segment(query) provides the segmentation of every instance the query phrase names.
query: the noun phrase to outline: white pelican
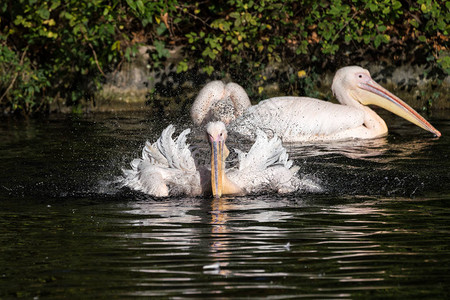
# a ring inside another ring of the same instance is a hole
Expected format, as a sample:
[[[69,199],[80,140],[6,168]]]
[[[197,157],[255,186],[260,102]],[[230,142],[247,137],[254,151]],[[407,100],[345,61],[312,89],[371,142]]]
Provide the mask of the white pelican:
[[[285,142],[314,141],[323,141],[355,138],[368,139],[386,135],[388,130],[385,121],[366,105],[373,104],[384,108],[400,116],[439,137],[441,133],[406,103],[382,87],[372,79],[368,71],[358,66],[349,66],[338,70],[333,80],[332,91],[342,105],[307,97],[276,97],[262,101],[257,105],[249,107],[241,116],[229,124],[228,129],[250,139],[254,139],[256,129],[261,129],[268,134],[277,135]]]
[[[196,99],[191,109],[191,117],[194,123],[197,125],[205,124],[210,121],[221,121],[228,124],[242,114],[251,104],[248,96],[244,89],[240,85],[231,82],[225,85],[222,81],[212,81],[203,87]]]
[[[164,130],[156,143],[152,144],[147,141],[142,153],[142,158],[133,160],[131,164],[132,170],[123,170],[124,174],[122,184],[136,190],[158,197],[163,197],[180,195],[195,196],[212,194],[216,198],[225,195],[241,195],[269,191],[274,191],[280,193],[287,193],[300,190],[307,191],[321,191],[320,186],[308,179],[300,179],[294,174],[298,171],[298,167],[292,167],[292,163],[283,147],[279,138],[275,137],[269,140],[265,134],[261,131],[257,134],[255,142],[247,154],[238,150],[239,167],[225,171],[225,160],[229,153],[225,143],[227,132],[224,122],[211,122],[206,125],[206,130],[211,150],[211,168],[202,166],[194,159],[195,153],[191,151],[185,140],[191,129],[186,129],[174,140],[172,136],[175,129],[171,124]]]

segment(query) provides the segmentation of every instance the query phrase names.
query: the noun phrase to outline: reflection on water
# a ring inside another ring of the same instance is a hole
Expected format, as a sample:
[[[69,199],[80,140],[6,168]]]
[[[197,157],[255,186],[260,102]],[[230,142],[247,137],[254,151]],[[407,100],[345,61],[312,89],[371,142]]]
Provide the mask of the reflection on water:
[[[344,156],[353,159],[365,160],[382,163],[388,163],[400,159],[412,159],[411,155],[414,154],[414,158],[429,147],[432,147],[436,142],[436,138],[418,139],[409,138],[396,143],[388,140],[388,137],[379,137],[381,138],[366,140],[354,140],[334,141],[327,143],[291,143],[286,145],[293,158],[312,157],[324,155],[327,156]]]
[[[124,209],[129,216],[125,219],[139,220],[140,226],[129,224],[138,234],[114,234],[119,243],[126,243],[126,249],[139,264],[131,264],[130,269],[139,280],[139,285],[130,287],[123,295],[163,296],[169,295],[225,295],[239,297],[241,291],[257,297],[282,295],[287,296],[302,295],[307,298],[339,298],[370,297],[372,291],[382,291],[382,296],[413,295],[418,291],[429,296],[446,294],[442,283],[447,280],[447,267],[443,265],[448,249],[442,248],[442,243],[448,243],[448,226],[433,231],[432,226],[437,223],[432,218],[448,217],[449,209],[442,211],[437,199],[423,200],[362,198],[358,199],[331,199],[315,196],[302,199],[265,197],[250,199],[243,198],[227,199],[192,199],[175,203],[169,199],[156,202],[151,200],[131,203]],[[131,229],[124,227],[120,232],[126,232]]]
[[[450,271],[449,145],[450,123],[447,119],[433,122],[444,135],[439,141],[415,131],[411,135],[408,123],[397,122],[389,136],[371,141],[350,141],[343,143],[288,145],[289,150],[302,172],[320,178],[328,190],[323,194],[261,195],[215,199],[201,198],[178,198],[156,199],[114,186],[114,179],[132,157],[136,157],[146,139],[154,140],[167,124],[167,120],[155,120],[145,115],[98,115],[85,118],[65,118],[0,124],[0,134],[6,138],[0,140],[0,217],[0,298],[55,299],[152,297],[166,299],[202,298],[229,299],[251,298],[256,299],[359,299],[415,298],[444,299],[449,297]]]
[[[210,223],[211,225],[211,233],[210,254],[214,263],[209,265],[203,266],[204,272],[206,274],[211,274],[227,276],[231,275],[231,271],[227,269],[229,256],[229,241],[225,238],[231,232],[227,225],[228,217],[228,210],[233,209],[232,202],[225,198],[216,199],[218,198],[213,198],[211,202],[211,209],[210,213],[211,219]]]

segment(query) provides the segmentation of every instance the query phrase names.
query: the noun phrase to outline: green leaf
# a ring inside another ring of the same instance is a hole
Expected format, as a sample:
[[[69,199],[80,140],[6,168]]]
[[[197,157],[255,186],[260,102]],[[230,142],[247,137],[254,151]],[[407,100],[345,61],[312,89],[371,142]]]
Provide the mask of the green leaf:
[[[144,14],[145,10],[145,7],[142,1],[143,0],[137,0],[136,3],[138,10],[141,14]]]
[[[402,6],[401,2],[396,0],[393,0],[392,4],[392,8],[394,12],[395,11],[399,10]]]
[[[419,27],[419,23],[418,22],[416,19],[411,19],[410,21],[409,19],[409,22],[413,27],[417,28]]]
[[[166,32],[167,29],[164,23],[162,21],[157,28],[156,31],[156,33],[160,36],[165,32]]]
[[[450,75],[450,56],[445,56],[438,58],[437,62],[444,70],[447,74],[448,75]]]
[[[214,70],[215,69],[211,66],[206,66],[202,68],[204,72],[205,71],[208,75],[211,75]]]
[[[369,3],[368,6],[371,11],[374,12],[378,10],[378,5],[375,3]]]
[[[131,57],[130,59],[131,49],[130,47],[127,47],[125,51],[125,54],[124,55],[127,60],[130,61]]]
[[[136,2],[133,0],[126,0],[127,4],[134,10],[136,11]]]
[[[50,9],[51,10],[53,10],[59,7],[61,3],[59,0],[54,0],[50,2],[52,3]]]
[[[170,55],[170,51],[169,53],[168,49],[165,49],[165,43],[162,41],[156,40],[154,43],[154,45],[156,49],[158,57],[158,58],[169,57]]]
[[[41,9],[37,10],[38,15],[43,19],[46,20],[49,18],[50,14],[50,12],[45,8],[39,8]]]
[[[176,74],[177,73],[186,72],[188,69],[188,63],[187,65],[186,61],[180,61],[177,66]]]
[[[375,48],[378,48],[381,43],[382,39],[381,35],[377,35],[374,40],[374,44]]]
[[[240,13],[238,12],[233,12],[228,15],[232,18],[237,19],[239,18],[240,20]]]
[[[64,15],[65,18],[69,20],[73,19],[74,18],[73,15],[68,12],[65,12]]]

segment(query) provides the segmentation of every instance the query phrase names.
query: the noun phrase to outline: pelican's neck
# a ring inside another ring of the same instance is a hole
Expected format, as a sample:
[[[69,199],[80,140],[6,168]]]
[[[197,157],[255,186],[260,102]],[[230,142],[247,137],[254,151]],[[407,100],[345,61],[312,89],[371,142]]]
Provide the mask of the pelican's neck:
[[[363,105],[358,101],[354,98],[359,97],[355,94],[352,94],[352,91],[343,88],[339,88],[335,90],[337,100],[342,104],[354,107],[364,111],[364,125],[367,129],[371,131],[371,136],[379,136],[384,135],[388,132],[387,126],[385,122],[377,113],[367,106]]]
[[[365,112],[364,119],[364,126],[368,128],[369,130],[373,132],[373,136],[381,136],[387,134],[388,130],[387,126],[384,120],[374,111],[370,108],[366,106],[364,106],[360,104],[361,108]]]
[[[222,190],[224,195],[237,195],[242,194],[242,189],[236,184],[229,179],[225,172],[223,179],[223,188]]]
[[[336,98],[341,104],[359,108],[363,107],[363,105],[355,99],[356,95],[357,94],[353,95],[352,91],[340,86],[339,87],[334,89],[334,91]]]

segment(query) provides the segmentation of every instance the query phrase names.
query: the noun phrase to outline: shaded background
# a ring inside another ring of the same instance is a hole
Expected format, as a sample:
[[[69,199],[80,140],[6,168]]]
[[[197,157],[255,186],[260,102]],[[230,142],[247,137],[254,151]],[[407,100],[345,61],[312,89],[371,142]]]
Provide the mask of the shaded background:
[[[207,80],[220,79],[235,81],[244,87],[254,103],[269,96],[284,95],[305,95],[332,100],[330,81],[337,68],[355,64],[367,67],[375,78],[417,109],[449,108],[448,96],[450,61],[448,45],[450,2],[425,0],[413,1],[392,0],[376,1],[278,1],[160,1],[148,0],[44,1],[3,1],[0,7],[0,106],[1,111],[28,114],[35,112],[153,108],[159,111],[180,110],[190,105],[193,97]]]

